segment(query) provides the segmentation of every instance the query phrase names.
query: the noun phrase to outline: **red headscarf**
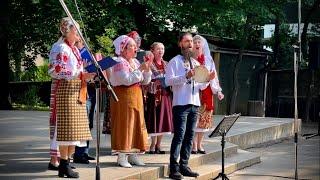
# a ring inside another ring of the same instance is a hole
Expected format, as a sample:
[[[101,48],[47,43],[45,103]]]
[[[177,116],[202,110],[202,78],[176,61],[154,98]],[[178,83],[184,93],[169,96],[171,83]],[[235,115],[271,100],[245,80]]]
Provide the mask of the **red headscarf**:
[[[126,35],[134,39],[136,36],[140,36],[139,35],[137,31],[132,31],[130,32]]]

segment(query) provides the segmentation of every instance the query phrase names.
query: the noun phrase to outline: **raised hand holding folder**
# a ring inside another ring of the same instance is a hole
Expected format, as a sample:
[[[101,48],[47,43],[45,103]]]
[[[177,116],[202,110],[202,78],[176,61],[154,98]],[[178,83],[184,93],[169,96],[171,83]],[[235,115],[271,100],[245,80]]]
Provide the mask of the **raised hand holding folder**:
[[[96,70],[97,70],[95,66],[92,62],[91,56],[90,55],[88,51],[84,48],[83,47],[80,51],[81,56],[84,61],[85,62],[89,65],[85,67],[86,71],[90,73],[92,72],[96,72]],[[118,63],[118,62],[111,57],[106,57],[97,62],[101,67],[102,70],[105,70],[113,66]]]
[[[102,59],[103,60],[98,61],[98,63],[101,67],[102,70],[105,70],[113,66],[118,63],[118,62],[111,57],[106,57]],[[92,64],[88,65],[86,68],[85,66],[86,71],[90,73],[92,72],[96,72],[97,69],[96,68],[94,64]]]

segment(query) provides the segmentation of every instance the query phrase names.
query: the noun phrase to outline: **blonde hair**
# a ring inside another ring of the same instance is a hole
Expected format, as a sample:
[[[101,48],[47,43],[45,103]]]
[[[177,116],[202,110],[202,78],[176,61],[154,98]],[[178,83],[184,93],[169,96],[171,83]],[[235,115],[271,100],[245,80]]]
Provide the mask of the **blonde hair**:
[[[67,17],[65,17],[61,19],[59,28],[62,35],[64,38],[67,34],[68,33],[69,33],[72,27],[74,27],[73,23],[72,22],[71,18]],[[79,24],[75,21],[74,20],[76,26],[77,26],[79,30],[80,28]]]
[[[150,47],[151,51],[154,51],[155,47],[159,45],[163,45],[164,47],[163,43],[159,42],[154,42]]]

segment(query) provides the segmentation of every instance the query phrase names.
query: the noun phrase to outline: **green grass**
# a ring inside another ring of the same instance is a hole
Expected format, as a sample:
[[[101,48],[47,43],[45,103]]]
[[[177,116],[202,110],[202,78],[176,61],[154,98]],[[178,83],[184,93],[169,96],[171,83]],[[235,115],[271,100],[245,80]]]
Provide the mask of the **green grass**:
[[[34,111],[49,111],[49,106],[44,106],[43,104],[35,105],[28,105],[16,103],[12,103],[13,109],[16,110]]]

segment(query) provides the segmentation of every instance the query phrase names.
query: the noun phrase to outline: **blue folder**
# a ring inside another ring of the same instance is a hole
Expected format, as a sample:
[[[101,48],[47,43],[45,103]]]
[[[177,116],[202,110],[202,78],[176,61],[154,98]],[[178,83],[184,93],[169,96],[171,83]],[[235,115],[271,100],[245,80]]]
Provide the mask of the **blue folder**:
[[[86,71],[90,73],[92,72],[96,72],[97,68],[96,67],[93,63],[92,59],[88,51],[84,48],[83,47],[80,51],[81,56],[84,61],[89,65],[85,67]],[[113,66],[118,63],[118,62],[111,57],[106,57],[97,62],[100,66],[102,70],[105,70]]]
[[[161,77],[157,79],[160,80],[162,88],[167,88],[168,87],[165,82],[165,77]]]
[[[82,57],[83,61],[87,63],[88,64],[92,63],[92,59],[89,53],[85,47],[83,47],[80,51],[81,59]]]

